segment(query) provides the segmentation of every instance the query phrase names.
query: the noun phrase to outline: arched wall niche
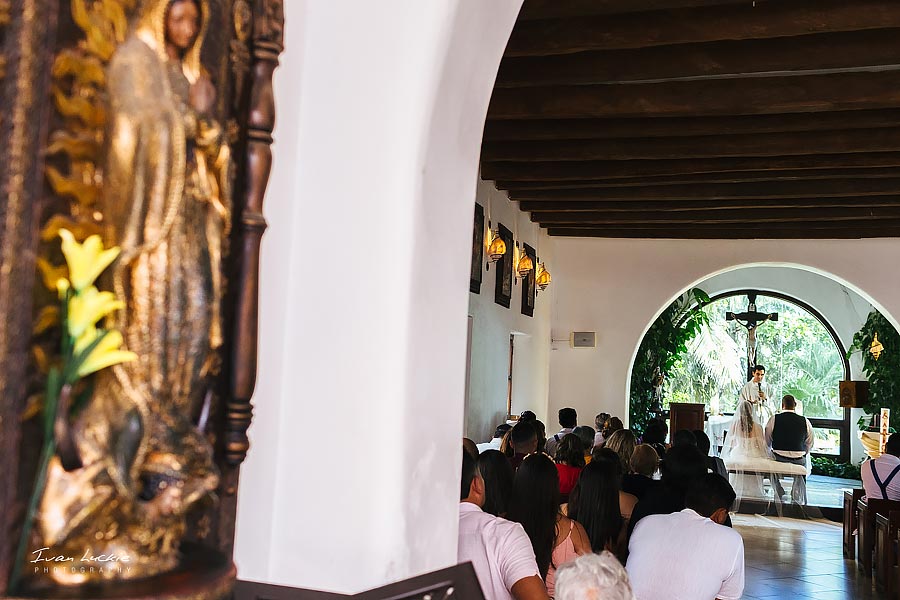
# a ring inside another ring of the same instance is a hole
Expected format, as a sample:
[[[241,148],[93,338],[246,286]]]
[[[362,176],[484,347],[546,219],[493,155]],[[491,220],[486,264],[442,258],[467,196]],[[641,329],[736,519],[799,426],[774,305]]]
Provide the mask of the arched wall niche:
[[[702,288],[711,298],[720,298],[732,295],[736,292],[752,288],[764,295],[768,292],[800,306],[807,304],[811,314],[822,322],[836,339],[839,350],[849,348],[854,334],[861,328],[869,312],[875,308],[877,302],[857,287],[835,276],[803,265],[793,264],[757,263],[734,266],[724,269],[692,283],[672,296],[671,300],[660,307],[652,319],[646,325],[634,350],[629,368],[629,374],[626,384],[626,398],[630,397],[631,371],[641,341],[649,328],[671,301],[693,287]],[[864,452],[859,440],[850,435],[851,460],[857,460],[863,456]],[[858,355],[852,355],[849,366],[851,378],[865,378],[860,371],[861,365]],[[851,426],[856,421],[861,411],[852,409],[850,417]],[[897,327],[895,319],[881,307],[881,312]]]
[[[574,406],[585,423],[597,412],[604,411],[627,417],[631,367],[639,345],[648,328],[669,303],[691,287],[700,287],[711,294],[748,288],[772,289],[797,298],[811,305],[831,323],[846,348],[872,308],[878,308],[897,327],[896,315],[900,314],[900,286],[890,275],[894,269],[892,257],[900,248],[900,241],[886,239],[809,241],[803,240],[630,240],[624,239],[555,239],[555,302],[552,331],[554,339],[565,339],[571,331],[597,331],[598,346],[591,350],[570,349],[565,343],[555,344],[551,356],[550,415],[563,406]],[[851,376],[860,379],[859,360],[851,359]]]
[[[719,296],[746,289],[756,289],[763,293],[769,291],[795,299],[807,304],[826,321],[838,336],[841,346],[849,349],[853,336],[861,327],[870,311],[877,307],[896,326],[896,320],[870,296],[852,284],[832,275],[800,265],[788,264],[746,264],[733,266],[697,280],[677,291],[663,304],[659,307],[642,331],[632,356],[632,365],[641,340],[650,326],[668,305],[686,291],[694,287],[699,287],[712,297]],[[859,361],[851,361],[851,376],[858,375]]]

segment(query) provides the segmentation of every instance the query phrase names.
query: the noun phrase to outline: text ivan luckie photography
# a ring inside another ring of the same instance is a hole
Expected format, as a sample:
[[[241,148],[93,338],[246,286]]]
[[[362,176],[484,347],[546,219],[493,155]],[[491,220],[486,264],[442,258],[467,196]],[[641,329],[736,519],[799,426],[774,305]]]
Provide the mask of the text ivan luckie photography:
[[[70,570],[74,572],[98,572],[115,571],[124,573],[130,571],[132,567],[128,566],[132,559],[126,554],[94,554],[90,548],[86,548],[82,556],[76,556],[53,554],[50,548],[44,547],[32,552],[32,559],[28,561],[34,565],[34,573],[48,573],[62,569]]]

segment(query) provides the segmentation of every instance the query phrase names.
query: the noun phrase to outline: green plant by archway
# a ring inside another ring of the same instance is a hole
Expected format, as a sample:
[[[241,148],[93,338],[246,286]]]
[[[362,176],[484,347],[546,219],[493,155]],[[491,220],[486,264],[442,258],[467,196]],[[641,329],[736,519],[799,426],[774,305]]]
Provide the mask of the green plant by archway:
[[[630,390],[630,428],[643,431],[647,423],[653,416],[652,411],[660,409],[657,393],[661,386],[660,378],[664,379],[673,367],[679,354],[687,350],[687,344],[700,330],[702,325],[707,322],[707,317],[701,308],[711,300],[705,292],[697,287],[689,290],[667,307],[651,326],[641,342],[632,370]]]
[[[869,401],[863,408],[869,415],[874,415],[882,408],[889,408],[891,412],[891,426],[900,429],[900,365],[900,335],[890,322],[877,310],[873,310],[868,316],[864,325],[854,336],[852,345],[848,351],[848,357],[855,351],[860,351],[863,364],[863,371],[869,381]],[[870,351],[876,332],[884,350],[877,359]]]

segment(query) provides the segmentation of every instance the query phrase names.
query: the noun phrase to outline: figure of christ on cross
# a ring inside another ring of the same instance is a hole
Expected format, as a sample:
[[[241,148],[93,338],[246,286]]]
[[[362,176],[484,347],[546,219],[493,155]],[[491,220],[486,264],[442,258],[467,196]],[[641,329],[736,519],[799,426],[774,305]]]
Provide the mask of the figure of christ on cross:
[[[765,423],[773,411],[768,401],[769,393],[768,387],[762,381],[765,374],[765,368],[757,364],[756,329],[762,322],[778,320],[778,313],[761,313],[756,310],[756,293],[751,291],[748,295],[748,310],[740,313],[726,312],[726,321],[734,320],[748,330],[747,353],[747,363],[748,381],[741,390],[741,398],[750,402],[755,405],[756,417],[761,424]]]

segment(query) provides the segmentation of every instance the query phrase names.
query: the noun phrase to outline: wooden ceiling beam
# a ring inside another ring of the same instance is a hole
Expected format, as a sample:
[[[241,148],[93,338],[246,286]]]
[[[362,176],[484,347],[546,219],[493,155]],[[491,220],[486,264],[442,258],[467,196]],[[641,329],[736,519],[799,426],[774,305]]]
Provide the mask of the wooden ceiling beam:
[[[651,229],[637,228],[581,227],[582,228],[552,227],[547,228],[548,235],[556,237],[585,237],[647,239],[718,239],[722,240],[755,239],[857,239],[887,237],[893,238],[900,237],[900,225],[862,226],[851,226],[845,224],[837,228],[820,228],[795,225],[789,228],[745,227],[733,227],[715,226],[711,229],[672,227]]]
[[[900,167],[900,153],[868,153],[837,155],[808,155],[796,156],[659,160],[603,161],[494,162],[490,161],[481,163],[481,177],[486,180],[505,180],[538,181],[546,179],[563,180],[598,180],[675,175],[679,176],[715,173],[734,173],[754,171],[819,170],[850,168],[889,168]]]
[[[811,210],[804,208],[788,208],[782,209],[758,208],[756,209],[731,209],[681,212],[644,210],[583,213],[543,213],[536,215],[536,219],[542,226],[571,225],[651,225],[675,223],[689,225],[728,224],[762,224],[805,223],[811,220]],[[900,206],[861,209],[841,207],[821,207],[816,209],[814,215],[815,221],[821,223],[894,219],[900,221]]]
[[[728,210],[783,209],[813,209],[838,207],[862,209],[881,207],[887,208],[900,207],[900,196],[890,196],[821,198],[771,199],[752,199],[728,201],[690,200],[659,200],[638,202],[632,201],[534,201],[523,201],[518,205],[522,211],[531,213],[531,220],[537,222],[541,220],[544,213],[560,214],[567,213],[589,214],[595,212],[630,212],[638,209],[650,211],[683,212]]]
[[[642,12],[648,11],[725,5],[746,3],[746,0],[564,0],[525,0],[518,18],[524,20],[548,19]]]
[[[503,161],[654,160],[700,158],[862,153],[900,151],[900,128],[879,129],[753,134],[729,136],[706,136],[665,138],[596,140],[551,140],[484,142],[482,146],[482,161]]]
[[[516,24],[506,48],[505,56],[539,56],[580,52],[731,40],[762,39],[844,31],[862,31],[900,26],[900,9],[895,2],[884,0],[859,0],[849,3],[844,0],[809,0],[786,2],[747,2],[737,5],[688,8],[628,14],[565,18],[537,21],[521,21]]]
[[[497,88],[585,84],[603,84],[654,81],[696,80],[713,78],[744,77],[752,74],[813,72],[839,69],[859,71],[898,65],[897,41],[900,37],[897,28],[864,32],[845,32],[760,40],[728,41],[620,50],[598,51],[550,56],[507,58],[501,62],[496,84]]]
[[[892,179],[759,182],[738,184],[674,185],[649,186],[640,188],[631,187],[615,188],[594,188],[567,190],[525,190],[509,195],[512,200],[553,200],[566,201],[589,200],[599,201],[608,200],[630,200],[634,201],[663,200],[735,200],[746,199],[832,197],[900,195],[900,178]]]
[[[621,118],[649,116],[675,117],[797,113],[843,110],[888,109],[900,107],[900,71],[878,71],[858,73],[840,73],[779,77],[763,77],[625,85],[576,86],[558,86],[521,89],[495,89],[489,106],[489,116],[493,119]]]
[[[709,117],[691,117],[611,119],[564,119],[490,120],[485,123],[484,141],[545,140],[638,138],[745,135],[750,134],[797,132],[849,129],[874,129],[900,126],[900,109],[880,110],[836,111],[831,112]]]
[[[806,219],[802,221],[804,227],[811,229],[829,230],[840,229],[844,227],[863,229],[873,225],[872,220],[867,218],[861,219],[857,222],[849,221],[823,221]],[[656,230],[673,228],[673,224],[661,223],[612,223],[600,225],[604,228],[613,229],[639,229]],[[900,218],[875,219],[875,224],[884,227],[900,227]],[[778,229],[788,229],[798,226],[794,223],[786,222],[766,223],[765,228]],[[722,227],[722,224],[714,223],[704,224],[700,223],[692,225],[691,229],[704,230],[715,230]],[[596,228],[598,225],[573,223],[573,224],[550,225],[550,227],[585,228]],[[759,227],[748,227],[748,229],[763,229]]]
[[[776,181],[812,181],[838,179],[881,179],[897,177],[900,173],[897,168],[857,168],[855,169],[764,171],[704,174],[681,176],[664,176],[595,180],[545,180],[541,181],[521,180],[503,180],[494,182],[495,187],[500,190],[507,190],[511,193],[526,190],[562,190],[584,188],[602,188],[643,187],[655,185],[671,185]]]

